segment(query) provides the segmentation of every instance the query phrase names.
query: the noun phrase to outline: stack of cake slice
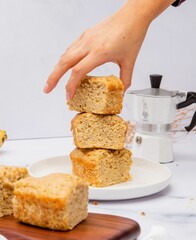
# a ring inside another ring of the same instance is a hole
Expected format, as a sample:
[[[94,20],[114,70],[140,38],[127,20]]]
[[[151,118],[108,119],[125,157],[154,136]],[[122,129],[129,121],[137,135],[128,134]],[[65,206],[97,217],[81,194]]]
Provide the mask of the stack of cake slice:
[[[72,163],[72,169],[73,173],[88,182],[91,186],[98,187],[103,187],[127,181],[130,179],[130,168],[132,163],[130,150],[124,148],[124,144],[127,130],[127,124],[122,118],[117,115],[122,111],[122,105],[124,88],[120,79],[114,76],[102,77],[94,77],[86,76],[81,82],[77,89],[73,99],[68,102],[69,109],[81,112],[75,116],[71,123],[75,145],[78,147],[71,152],[70,156]]]

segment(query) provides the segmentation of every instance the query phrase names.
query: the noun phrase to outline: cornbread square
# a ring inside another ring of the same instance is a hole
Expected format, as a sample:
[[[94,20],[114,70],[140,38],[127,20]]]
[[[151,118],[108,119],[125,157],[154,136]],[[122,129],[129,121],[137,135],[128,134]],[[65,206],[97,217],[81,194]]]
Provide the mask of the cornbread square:
[[[15,185],[13,203],[14,216],[20,221],[29,224],[36,226],[47,228],[55,230],[61,230],[63,231],[72,229],[78,224],[82,221],[87,218],[88,194],[88,184],[83,181],[76,176],[69,174],[58,173],[56,174],[50,174],[46,176],[39,178],[35,178],[31,177],[18,181]]]
[[[80,113],[74,117],[71,123],[72,124],[72,128],[75,145],[79,148],[94,148],[115,149],[123,149],[127,131],[127,123],[120,117],[116,115],[101,115],[89,113]]]
[[[21,179],[22,178],[26,177],[28,174],[28,173],[27,169],[22,167],[23,168],[12,166],[0,166],[0,217],[13,214],[13,210],[12,201],[13,195],[14,183]]]
[[[78,87],[74,96],[71,100],[67,102],[70,110],[74,110],[80,112],[87,112],[99,114],[116,114],[120,113],[122,109],[122,105],[124,88],[122,81],[118,78],[112,75],[112,76],[99,77],[87,76],[82,79]]]
[[[72,162],[72,172],[77,176],[83,179],[89,183],[89,185],[96,187],[104,187],[115,184],[127,181],[130,179],[130,168],[132,163],[131,156],[131,152],[127,149],[118,150],[98,149],[82,149],[76,148],[70,153],[70,157]]]

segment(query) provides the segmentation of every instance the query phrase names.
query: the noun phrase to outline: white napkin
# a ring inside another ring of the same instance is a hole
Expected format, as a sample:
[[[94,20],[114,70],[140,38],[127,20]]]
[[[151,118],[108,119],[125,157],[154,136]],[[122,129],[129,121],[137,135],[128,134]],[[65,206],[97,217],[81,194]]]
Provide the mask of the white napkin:
[[[0,240],[8,240],[8,239],[4,237],[4,236],[0,234]]]
[[[154,225],[153,227],[152,225],[150,232],[147,236],[142,239],[143,240],[176,240],[176,238],[175,238],[169,234],[167,230],[165,230],[167,229],[161,226],[158,226]]]

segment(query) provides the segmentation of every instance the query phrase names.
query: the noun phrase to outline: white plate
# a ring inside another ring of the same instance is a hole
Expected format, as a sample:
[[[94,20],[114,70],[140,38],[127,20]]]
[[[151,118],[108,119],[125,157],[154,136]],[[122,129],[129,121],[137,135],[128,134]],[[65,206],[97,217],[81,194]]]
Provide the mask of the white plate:
[[[170,181],[171,177],[171,171],[165,166],[155,162],[146,160],[139,159],[135,158],[133,161],[133,165],[131,171],[132,180],[127,182],[114,185],[107,187],[102,188],[98,188],[90,187],[89,192],[89,200],[120,200],[137,198],[147,196],[158,192],[162,190],[167,187]],[[52,173],[71,173],[72,169],[71,162],[69,156],[58,156],[60,157],[55,157],[41,160],[31,165],[28,169],[31,176],[36,177],[40,177]]]

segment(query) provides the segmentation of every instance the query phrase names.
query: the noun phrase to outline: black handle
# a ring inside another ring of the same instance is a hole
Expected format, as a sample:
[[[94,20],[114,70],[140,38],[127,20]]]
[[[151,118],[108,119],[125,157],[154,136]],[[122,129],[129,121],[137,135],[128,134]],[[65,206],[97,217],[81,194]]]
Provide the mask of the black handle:
[[[191,121],[190,125],[185,127],[186,131],[189,132],[196,126],[196,110]]]
[[[185,101],[178,104],[177,105],[177,109],[180,109],[188,106],[194,103],[196,103],[196,92],[189,92],[188,91],[187,96]],[[190,125],[186,127],[185,128],[187,132],[190,132],[196,125],[196,112],[195,112],[191,121]]]
[[[188,106],[192,104],[192,103],[196,103],[196,92],[189,92],[188,91],[187,96],[185,101],[178,104],[177,105],[177,109],[180,109]]]
[[[161,82],[163,76],[158,74],[151,74],[150,76],[151,88],[157,88],[157,90],[160,86]]]

